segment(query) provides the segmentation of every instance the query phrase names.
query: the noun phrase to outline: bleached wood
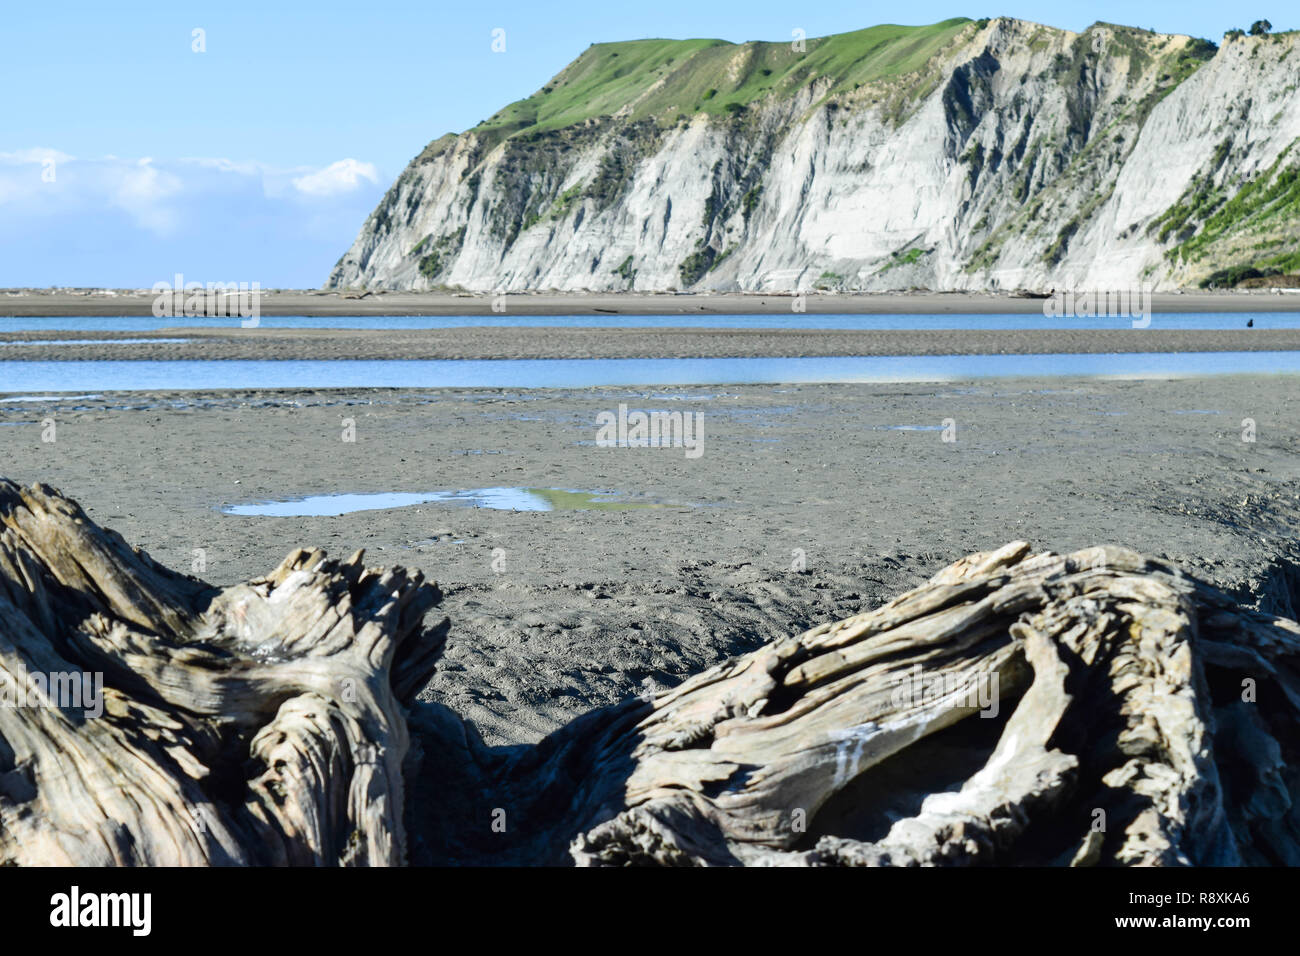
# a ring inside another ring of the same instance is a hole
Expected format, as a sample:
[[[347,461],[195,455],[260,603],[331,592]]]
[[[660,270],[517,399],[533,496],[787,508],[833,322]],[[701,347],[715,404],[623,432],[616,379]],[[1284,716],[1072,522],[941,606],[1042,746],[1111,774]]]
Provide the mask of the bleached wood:
[[[0,481],[0,676],[9,687],[24,687],[23,706],[0,707],[0,862],[28,865],[193,864],[399,864],[405,861],[403,762],[409,749],[404,705],[428,677],[447,628],[421,624],[440,594],[418,574],[364,569],[359,552],[346,562],[328,561],[321,552],[298,550],[267,577],[221,591],[160,567],[112,532],[95,527],[77,505],[43,485],[27,489]],[[43,706],[25,692],[31,675],[72,672],[103,676],[103,714],[95,717],[83,706]]]
[[[397,864],[407,861],[408,825],[418,838],[417,862],[658,865],[1299,864],[1300,626],[1238,605],[1231,597],[1168,566],[1118,547],[1035,555],[1024,541],[961,559],[923,585],[871,611],[785,639],[710,669],[663,693],[587,713],[533,747],[491,750],[447,708],[412,703],[434,667],[449,625],[422,623],[440,594],[417,573],[363,568],[361,553],[338,563],[317,550],[298,550],[266,577],[222,590],[160,567],[50,488],[0,482],[0,677],[71,671],[103,674],[105,714],[91,720],[74,707],[0,707],[0,864]]]

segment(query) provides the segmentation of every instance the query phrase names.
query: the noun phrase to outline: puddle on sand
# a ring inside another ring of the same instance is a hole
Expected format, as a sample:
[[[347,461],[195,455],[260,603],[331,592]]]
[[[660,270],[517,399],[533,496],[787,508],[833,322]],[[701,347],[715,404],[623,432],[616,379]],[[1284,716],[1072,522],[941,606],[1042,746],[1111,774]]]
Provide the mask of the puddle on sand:
[[[381,493],[320,495],[288,500],[225,506],[221,509],[224,514],[243,516],[310,517],[338,516],[359,511],[386,510],[428,504],[534,512],[588,510],[615,511],[638,510],[682,506],[666,502],[626,501],[615,493],[572,490],[512,487],[414,493]]]

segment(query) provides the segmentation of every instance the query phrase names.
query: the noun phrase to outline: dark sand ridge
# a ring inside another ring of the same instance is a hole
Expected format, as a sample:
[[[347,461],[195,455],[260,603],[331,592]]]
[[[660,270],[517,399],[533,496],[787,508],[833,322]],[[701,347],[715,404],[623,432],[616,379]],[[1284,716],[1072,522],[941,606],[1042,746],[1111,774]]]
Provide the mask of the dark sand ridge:
[[[1160,330],[1158,315],[1147,329],[917,330],[865,331],[766,329],[625,329],[488,327],[410,330],[366,330],[199,328],[173,328],[151,333],[129,332],[35,331],[0,334],[0,360],[16,360],[427,359],[508,359],[794,357],[980,354],[1118,353],[1300,350],[1300,329],[1243,328],[1228,330]],[[94,344],[22,345],[23,341],[61,340],[94,340]],[[184,336],[187,341],[113,345],[114,340],[164,339]]]
[[[329,292],[320,290],[268,290],[259,297],[260,313],[267,315],[478,315],[502,311],[522,315],[609,314],[789,314],[796,304],[790,294],[706,293],[695,294],[651,293],[512,293],[495,302],[490,293]],[[967,314],[1042,313],[1042,299],[1019,297],[1012,293],[918,292],[911,293],[807,294],[802,303],[805,312],[828,314]],[[0,316],[150,316],[155,294],[139,290],[117,290],[111,296],[96,290],[0,290]],[[1153,294],[1152,307],[1154,312],[1259,312],[1300,310],[1300,294],[1267,290],[1197,291]]]
[[[1289,378],[1229,376],[1163,383],[1049,379],[919,385],[733,386],[717,388],[108,394],[99,400],[0,403],[0,473],[23,482],[46,481],[81,500],[92,516],[169,566],[190,570],[201,548],[206,579],[225,585],[272,569],[294,546],[320,544],[340,557],[366,546],[370,563],[415,565],[442,584],[453,627],[447,656],[425,694],[471,717],[493,743],[532,740],[581,711],[640,692],[647,678],[663,685],[778,636],[876,606],[963,554],[1022,538],[1058,551],[1109,541],[1171,559],[1188,570],[1293,616],[1300,548],[1300,392]],[[468,489],[494,486],[615,490],[635,501],[674,502],[683,506],[629,511],[511,512],[424,506],[327,518],[237,518],[218,512],[225,504],[322,493]],[[692,460],[681,450],[595,447],[596,416],[623,402],[633,408],[703,412],[704,454]],[[57,441],[41,441],[46,417],[57,421]],[[340,440],[345,418],[355,420],[355,444]],[[941,440],[944,419],[956,424],[956,443]],[[1242,441],[1246,418],[1255,420],[1257,442]],[[791,570],[802,551],[807,573]]]

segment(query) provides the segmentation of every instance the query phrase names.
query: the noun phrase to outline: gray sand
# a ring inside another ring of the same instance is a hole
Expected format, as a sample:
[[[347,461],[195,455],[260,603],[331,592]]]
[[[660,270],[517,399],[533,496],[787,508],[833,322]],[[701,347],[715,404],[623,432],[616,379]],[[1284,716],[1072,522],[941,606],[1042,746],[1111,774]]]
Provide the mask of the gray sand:
[[[487,315],[502,310],[519,315],[605,314],[647,315],[686,314],[791,314],[795,305],[790,294],[703,293],[699,294],[645,293],[516,293],[495,301],[490,293],[408,292],[343,293],[314,290],[265,290],[259,301],[264,315]],[[1042,313],[1042,301],[1005,292],[916,292],[844,294],[811,293],[802,302],[805,312],[831,314],[965,314]],[[142,290],[118,290],[110,295],[98,290],[0,290],[0,316],[149,315],[156,295]],[[1190,291],[1152,295],[1154,312],[1251,312],[1294,311],[1300,307],[1300,294],[1266,290]]]
[[[1300,495],[1300,394],[1288,378],[1220,377],[1166,382],[1027,380],[931,385],[846,385],[532,391],[179,393],[110,395],[99,401],[0,403],[0,474],[25,482],[45,481],[81,500],[91,515],[168,565],[189,570],[196,548],[206,552],[205,578],[223,585],[267,571],[295,546],[317,544],[340,556],[365,546],[370,563],[414,565],[441,583],[454,629],[445,660],[425,694],[475,720],[491,743],[528,742],[588,708],[638,693],[647,678],[662,685],[775,637],[877,605],[963,554],[1020,538],[1057,550],[1111,541],[1171,559],[1191,571],[1290,614]],[[637,502],[676,506],[618,511],[503,512],[431,505],[329,518],[242,518],[219,513],[228,503],[336,492],[426,491],[495,486],[614,490]],[[622,402],[635,409],[703,412],[704,454],[692,460],[679,448],[596,448],[596,416]],[[56,442],[42,442],[42,418],[57,421]],[[356,420],[356,443],[341,441],[343,418]],[[1244,418],[1257,422],[1257,442],[1242,442]],[[942,441],[943,419],[955,420],[957,442]],[[806,554],[806,573],[791,571],[797,548]]]
[[[0,360],[33,360],[418,359],[674,358],[847,356],[1258,351],[1300,350],[1300,329],[1245,328],[1226,330],[1171,330],[1158,328],[1158,316],[1148,329],[923,330],[853,331],[834,330],[646,328],[621,329],[488,327],[414,330],[239,329],[175,328],[152,333],[63,331],[0,333]],[[94,340],[94,344],[22,345],[24,341],[48,342],[62,339],[76,342]],[[172,339],[183,336],[188,341],[137,343],[144,339]]]

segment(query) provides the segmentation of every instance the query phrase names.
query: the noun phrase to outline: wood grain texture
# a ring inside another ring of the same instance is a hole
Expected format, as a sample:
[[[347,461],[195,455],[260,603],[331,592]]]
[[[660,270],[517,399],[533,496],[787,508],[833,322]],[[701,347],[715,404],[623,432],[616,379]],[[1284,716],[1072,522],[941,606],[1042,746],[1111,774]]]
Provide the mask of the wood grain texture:
[[[43,485],[25,489],[0,481],[0,673],[10,698],[0,710],[0,862],[29,865],[198,864],[399,864],[405,862],[403,764],[409,749],[404,705],[428,678],[447,626],[423,627],[424,614],[439,601],[438,590],[415,574],[365,569],[359,552],[346,562],[329,561],[320,551],[295,551],[269,576],[221,591],[160,567],[113,533],[94,526],[78,506]],[[102,715],[54,694],[58,674],[102,680]],[[49,695],[32,697],[33,675],[45,675]]]
[[[446,641],[448,622],[424,622],[441,595],[417,573],[364,568],[360,553],[340,563],[315,550],[297,550],[268,576],[222,590],[160,567],[52,489],[0,482],[0,693],[11,688],[0,714],[0,864],[184,864],[977,865],[1163,865],[1300,864],[1300,626],[1238,606],[1231,597],[1154,560],[1111,546],[1062,555],[1033,553],[1024,541],[964,558],[880,608],[761,647],[656,695],[589,712],[532,747],[488,749],[471,726],[444,706],[414,703]],[[102,678],[102,714],[57,698],[12,700],[38,674]]]

